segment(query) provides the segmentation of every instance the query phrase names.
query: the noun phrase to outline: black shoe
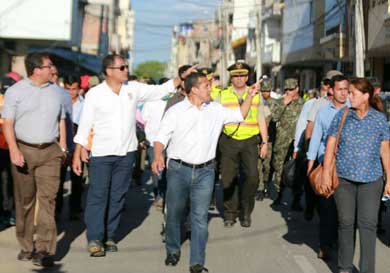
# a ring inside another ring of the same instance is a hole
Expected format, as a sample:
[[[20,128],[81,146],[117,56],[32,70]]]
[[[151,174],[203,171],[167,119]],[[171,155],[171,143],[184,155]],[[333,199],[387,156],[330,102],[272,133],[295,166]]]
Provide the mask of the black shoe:
[[[245,218],[241,220],[240,219],[240,224],[242,227],[249,228],[251,225],[251,218],[249,217],[247,217]]]
[[[29,261],[31,260],[33,255],[32,252],[25,251],[21,250],[19,254],[17,255],[17,259],[20,261]]]
[[[190,266],[190,273],[202,273],[209,272],[207,268],[206,269],[203,265],[198,264]]]
[[[173,254],[168,254],[165,260],[165,265],[168,266],[176,266],[180,259],[180,253],[171,253]]]
[[[231,220],[224,220],[224,227],[229,228],[233,227],[236,222],[237,221]]]
[[[259,190],[261,191],[257,191],[256,196],[256,201],[263,201],[265,197],[264,194],[264,190]]]
[[[294,211],[301,212],[299,211],[303,211],[303,209],[300,203],[300,199],[298,198],[294,198],[293,202],[292,203],[291,209]]]
[[[318,258],[326,261],[329,260],[330,260],[331,256],[331,251],[330,247],[321,247],[319,250],[319,251],[317,255]]]
[[[274,209],[278,208],[281,205],[282,201],[281,203],[282,199],[282,195],[281,192],[279,192],[277,197],[273,202],[271,205],[272,208]]]
[[[32,263],[35,265],[45,267],[52,267],[54,264],[54,257],[53,255],[49,255],[47,252],[41,251],[43,252],[38,252],[33,254],[32,259]]]
[[[118,248],[117,245],[114,240],[110,239],[106,241],[105,246],[105,251],[108,252],[118,252]]]

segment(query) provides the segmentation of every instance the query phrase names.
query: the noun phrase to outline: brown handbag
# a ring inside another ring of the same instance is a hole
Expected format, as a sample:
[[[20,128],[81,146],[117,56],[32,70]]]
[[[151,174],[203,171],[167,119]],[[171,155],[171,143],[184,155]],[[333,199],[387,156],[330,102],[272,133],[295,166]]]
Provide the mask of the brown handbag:
[[[321,188],[322,179],[323,173],[323,162],[320,163],[314,170],[310,172],[309,176],[309,180],[312,188],[314,192],[318,195],[328,198],[332,195],[338,186],[339,182],[337,174],[336,165],[336,156],[338,144],[341,132],[345,122],[349,109],[350,108],[346,107],[341,121],[338,130],[336,137],[336,141],[335,150],[334,150],[332,159],[330,164],[331,172],[331,179],[332,191],[329,193],[324,193]]]

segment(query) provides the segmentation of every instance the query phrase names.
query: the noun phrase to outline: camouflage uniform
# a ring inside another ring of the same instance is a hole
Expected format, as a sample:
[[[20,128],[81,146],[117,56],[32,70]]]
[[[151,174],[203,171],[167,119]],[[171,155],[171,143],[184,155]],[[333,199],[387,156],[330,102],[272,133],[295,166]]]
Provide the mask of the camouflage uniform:
[[[265,118],[268,130],[268,137],[269,135],[268,144],[268,150],[266,158],[259,158],[258,162],[259,178],[259,182],[258,191],[262,191],[267,188],[267,184],[270,178],[271,166],[272,151],[275,134],[275,124],[272,120],[271,111],[271,107],[275,100],[270,97],[266,100],[262,97],[261,103],[261,107],[263,107],[263,111]],[[264,80],[261,85],[261,90],[272,90],[272,82],[269,80]],[[259,155],[260,151],[261,146],[259,146]]]
[[[289,149],[293,144],[294,137],[295,133],[296,124],[297,122],[304,103],[304,100],[301,98],[291,101],[286,107],[284,104],[283,98],[276,100],[271,109],[272,115],[272,120],[277,122],[276,133],[276,138],[273,149],[273,153],[272,166],[275,172],[274,184],[277,192],[280,192],[281,186],[282,175],[283,167],[284,163],[290,158]],[[286,83],[285,86],[286,89]]]

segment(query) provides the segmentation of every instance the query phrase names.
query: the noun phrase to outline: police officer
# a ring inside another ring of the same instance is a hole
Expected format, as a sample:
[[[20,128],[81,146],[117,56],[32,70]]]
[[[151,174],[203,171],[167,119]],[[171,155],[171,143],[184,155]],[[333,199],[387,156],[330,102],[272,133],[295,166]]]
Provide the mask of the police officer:
[[[272,121],[277,122],[276,137],[273,152],[272,166],[275,172],[275,178],[274,180],[275,188],[278,193],[277,199],[272,203],[272,207],[276,207],[281,204],[283,184],[282,183],[282,177],[283,165],[288,159],[292,150],[296,124],[305,101],[299,96],[299,88],[297,79],[289,78],[284,81],[284,87],[285,93],[283,98],[276,100],[271,110],[272,114]],[[299,201],[300,193],[295,191],[293,205]]]
[[[268,134],[264,114],[261,114],[259,119],[260,96],[258,94],[253,98],[250,110],[244,122],[237,124],[225,124],[220,140],[219,147],[221,158],[220,164],[221,178],[224,190],[224,223],[225,227],[232,227],[235,223],[238,215],[242,227],[250,227],[251,223],[251,214],[254,207],[255,197],[259,179],[257,164],[258,158],[259,132],[264,142],[260,152],[262,157],[266,156],[267,152]],[[248,95],[249,88],[246,84],[250,68],[246,63],[238,62],[229,67],[230,76],[232,85],[220,92],[220,95],[215,98],[215,101],[219,101],[223,106],[230,108],[239,108],[242,103]],[[240,192],[238,189],[238,180],[244,180]],[[241,175],[239,173],[242,168],[244,179],[240,179]]]

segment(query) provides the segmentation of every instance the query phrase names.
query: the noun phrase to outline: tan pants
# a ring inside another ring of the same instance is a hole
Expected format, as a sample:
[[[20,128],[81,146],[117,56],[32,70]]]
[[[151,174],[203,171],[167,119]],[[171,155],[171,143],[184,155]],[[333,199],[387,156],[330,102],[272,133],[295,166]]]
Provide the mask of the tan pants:
[[[24,145],[19,143],[19,148],[23,155],[27,165],[23,169],[12,165],[12,171],[14,182],[15,208],[16,214],[16,236],[23,251],[33,252],[34,247],[33,243],[34,229],[34,221],[36,224],[36,238],[35,247],[36,251],[45,251],[54,256],[56,249],[56,239],[57,233],[55,219],[55,200],[59,185],[61,163],[64,155],[58,145],[54,144],[44,149],[40,149]],[[38,198],[39,208],[36,215],[37,219],[34,220],[34,215],[36,202]]]

